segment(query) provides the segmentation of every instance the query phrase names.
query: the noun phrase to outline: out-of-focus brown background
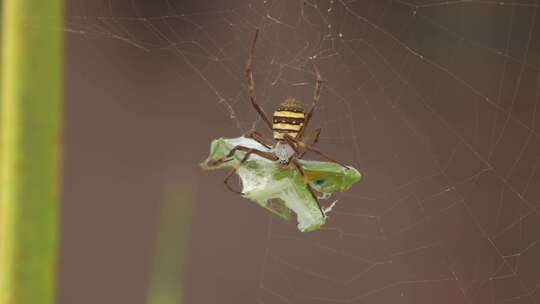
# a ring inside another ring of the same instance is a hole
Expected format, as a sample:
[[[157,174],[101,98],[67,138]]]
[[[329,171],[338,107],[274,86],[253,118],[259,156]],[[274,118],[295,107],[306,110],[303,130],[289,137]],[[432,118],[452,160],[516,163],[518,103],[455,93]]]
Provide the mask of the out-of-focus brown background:
[[[65,145],[66,155],[60,267],[59,303],[144,303],[152,272],[161,209],[170,185],[193,185],[196,196],[186,274],[186,303],[540,303],[540,220],[537,209],[540,197],[538,106],[540,87],[540,21],[538,1],[394,1],[390,0],[336,1],[107,1],[71,0],[67,8]],[[324,230],[307,234],[298,233],[294,223],[274,218],[263,209],[226,190],[221,181],[226,172],[202,172],[197,164],[207,156],[212,138],[238,136],[254,127],[266,131],[249,105],[243,71],[247,48],[255,28],[262,28],[255,59],[255,78],[258,98],[268,112],[289,95],[310,103],[314,79],[309,58],[313,57],[326,80],[321,103],[312,127],[323,126],[320,148],[362,171],[364,179],[340,198]]]

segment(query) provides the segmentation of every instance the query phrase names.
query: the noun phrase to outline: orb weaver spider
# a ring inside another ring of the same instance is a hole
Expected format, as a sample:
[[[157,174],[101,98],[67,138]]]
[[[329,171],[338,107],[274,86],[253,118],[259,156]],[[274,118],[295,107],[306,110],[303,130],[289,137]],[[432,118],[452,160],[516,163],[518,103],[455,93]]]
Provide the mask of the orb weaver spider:
[[[226,176],[223,182],[230,191],[242,195],[243,193],[232,188],[228,182],[235,172],[254,154],[274,162],[278,162],[280,166],[287,167],[292,164],[303,179],[305,187],[309,190],[324,218],[325,214],[319,202],[315,191],[309,183],[299,160],[308,152],[313,152],[330,161],[349,169],[349,167],[329,156],[313,146],[317,143],[322,128],[316,129],[311,143],[305,143],[304,138],[305,132],[319,102],[323,80],[317,67],[313,64],[314,71],[316,75],[316,83],[313,102],[309,111],[305,112],[300,102],[294,99],[290,98],[281,103],[274,112],[271,122],[263,109],[257,102],[253,77],[252,66],[253,57],[259,29],[256,29],[249,51],[245,71],[249,92],[249,98],[253,107],[264,122],[273,133],[273,139],[268,138],[255,130],[246,135],[268,148],[270,152],[239,145],[232,148],[227,155],[210,163],[211,166],[217,166],[232,159],[233,155],[238,151],[243,151],[245,155],[238,164]]]

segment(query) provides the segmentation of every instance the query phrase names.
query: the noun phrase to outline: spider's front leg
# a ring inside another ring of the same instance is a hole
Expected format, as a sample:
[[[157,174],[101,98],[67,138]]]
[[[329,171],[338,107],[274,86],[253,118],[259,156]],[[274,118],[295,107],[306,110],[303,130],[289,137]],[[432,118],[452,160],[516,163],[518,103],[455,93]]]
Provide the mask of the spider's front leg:
[[[262,108],[258,103],[256,98],[254,81],[253,78],[252,64],[255,47],[259,31],[259,29],[256,29],[253,41],[249,50],[246,66],[245,72],[248,84],[249,95],[250,99],[252,105],[260,116],[264,121],[268,127],[272,130],[272,124],[270,120]]]
[[[297,137],[300,140],[302,140],[304,133],[307,129],[309,123],[317,107],[320,100],[322,85],[323,81],[319,71],[315,64],[313,64],[313,66],[316,76],[316,85],[314,91],[314,97],[312,105],[305,118],[305,120],[304,124]]]
[[[256,131],[251,131],[245,136],[252,139],[253,139],[261,144],[267,148],[270,149],[274,146],[274,141],[271,139],[267,138],[263,135],[260,133]]]

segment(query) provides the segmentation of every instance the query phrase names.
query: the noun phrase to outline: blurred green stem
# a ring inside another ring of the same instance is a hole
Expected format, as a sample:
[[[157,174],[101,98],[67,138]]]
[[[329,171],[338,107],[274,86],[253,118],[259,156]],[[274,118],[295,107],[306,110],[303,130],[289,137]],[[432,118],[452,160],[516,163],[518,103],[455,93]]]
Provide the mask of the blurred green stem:
[[[164,192],[164,197],[158,229],[156,249],[154,260],[153,271],[147,297],[147,304],[179,304],[185,302],[184,285],[185,281],[184,276],[186,272],[186,264],[191,232],[191,226],[193,210],[195,206],[195,201],[196,183],[188,181],[178,181],[169,185],[165,185]]]
[[[60,185],[59,166],[61,159],[60,134],[62,117],[63,39],[63,0],[2,0],[2,47],[0,95],[0,304],[49,304],[55,302]]]

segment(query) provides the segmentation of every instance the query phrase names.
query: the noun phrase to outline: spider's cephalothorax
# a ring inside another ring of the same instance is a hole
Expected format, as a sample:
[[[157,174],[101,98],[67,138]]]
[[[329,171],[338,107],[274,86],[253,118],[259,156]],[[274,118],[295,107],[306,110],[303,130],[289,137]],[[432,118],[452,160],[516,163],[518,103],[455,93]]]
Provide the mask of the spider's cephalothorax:
[[[274,139],[279,140],[283,140],[286,133],[293,138],[297,138],[296,137],[304,125],[305,115],[303,108],[300,102],[293,98],[289,98],[280,104],[280,105],[273,114],[273,122],[272,126],[273,134]]]

